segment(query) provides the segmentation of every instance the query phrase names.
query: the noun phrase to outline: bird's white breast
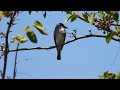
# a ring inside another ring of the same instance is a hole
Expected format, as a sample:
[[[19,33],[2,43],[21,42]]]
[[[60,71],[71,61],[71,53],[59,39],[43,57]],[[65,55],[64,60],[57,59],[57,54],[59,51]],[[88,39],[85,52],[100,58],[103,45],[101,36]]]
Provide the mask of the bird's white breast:
[[[57,34],[56,42],[57,44],[61,44],[64,43],[64,37],[65,33],[66,33],[64,28],[60,28],[58,33]]]

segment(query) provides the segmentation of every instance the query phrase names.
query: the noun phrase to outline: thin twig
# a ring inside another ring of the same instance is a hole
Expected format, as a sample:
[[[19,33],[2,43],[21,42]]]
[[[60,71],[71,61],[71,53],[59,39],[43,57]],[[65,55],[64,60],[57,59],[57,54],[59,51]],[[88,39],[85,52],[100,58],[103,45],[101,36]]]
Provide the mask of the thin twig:
[[[2,79],[5,79],[6,72],[7,62],[8,51],[9,49],[8,40],[10,29],[14,20],[14,16],[16,15],[16,11],[15,10],[12,18],[11,16],[10,22],[7,29],[5,41],[5,50],[4,61],[3,72]]]
[[[14,66],[13,79],[17,78],[16,77],[17,67],[16,69],[17,59],[18,51],[16,51],[15,59]],[[19,44],[18,42],[16,50],[18,50],[19,46]]]
[[[99,37],[106,38],[106,35],[102,35],[92,34],[88,34],[90,35],[86,35],[74,38],[74,39],[68,41],[61,45],[57,46],[52,46],[46,47],[42,47],[28,48],[23,48],[16,50],[17,49],[9,50],[9,52],[19,51],[30,50],[46,50],[55,48],[60,46],[65,45],[69,43],[73,42],[80,39],[92,37]],[[120,39],[114,38],[112,38],[112,40],[120,42]]]
[[[2,76],[3,75],[1,70],[0,69],[1,78]]]

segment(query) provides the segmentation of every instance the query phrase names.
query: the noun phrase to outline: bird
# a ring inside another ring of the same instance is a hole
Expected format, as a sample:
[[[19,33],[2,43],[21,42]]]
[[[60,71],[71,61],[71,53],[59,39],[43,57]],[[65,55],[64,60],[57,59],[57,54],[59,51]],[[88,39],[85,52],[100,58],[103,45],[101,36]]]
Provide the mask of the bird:
[[[66,28],[69,28],[67,27],[62,23],[58,23],[55,27],[54,34],[54,38],[55,46],[58,46],[60,47],[56,47],[57,51],[57,60],[61,60],[61,52],[63,48],[63,45],[62,44],[65,42],[66,34]],[[61,46],[60,46],[58,45],[62,45]]]

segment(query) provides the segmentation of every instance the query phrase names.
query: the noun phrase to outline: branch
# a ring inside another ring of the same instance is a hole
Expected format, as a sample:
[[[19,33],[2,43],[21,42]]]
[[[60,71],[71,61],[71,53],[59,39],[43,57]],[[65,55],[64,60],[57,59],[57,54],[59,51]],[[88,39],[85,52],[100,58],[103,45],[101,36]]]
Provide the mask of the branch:
[[[13,15],[10,19],[10,23],[8,25],[7,32],[6,32],[5,45],[5,49],[4,53],[5,51],[4,60],[3,72],[2,79],[5,79],[6,70],[7,64],[7,59],[9,47],[8,42],[8,40],[10,29],[14,20],[14,16],[16,15],[16,10]]]
[[[9,50],[9,52],[19,51],[30,50],[46,50],[55,48],[60,46],[65,45],[69,43],[73,42],[80,39],[92,37],[99,37],[106,38],[106,35],[100,35],[94,34],[91,34],[82,36],[78,37],[74,38],[76,39],[70,40],[61,45],[57,46],[52,46],[46,47],[42,47],[28,48],[23,48],[16,50],[17,49]],[[120,42],[120,39],[114,38],[112,38],[112,40]]]
[[[1,69],[0,72],[1,78],[3,75]]]
[[[18,51],[16,51],[15,59],[14,66],[13,79],[15,79],[16,75],[17,67],[16,69],[17,59]],[[18,50],[19,44],[18,42],[16,50]]]
[[[88,21],[87,21],[80,15],[74,12],[75,16],[76,14],[78,18],[88,23],[90,22]],[[106,28],[101,28],[104,30],[110,32],[116,32],[108,27]],[[95,22],[93,22],[93,24],[96,28],[98,26],[94,25],[97,23]]]
[[[112,24],[110,25],[116,26],[120,26],[119,24]]]

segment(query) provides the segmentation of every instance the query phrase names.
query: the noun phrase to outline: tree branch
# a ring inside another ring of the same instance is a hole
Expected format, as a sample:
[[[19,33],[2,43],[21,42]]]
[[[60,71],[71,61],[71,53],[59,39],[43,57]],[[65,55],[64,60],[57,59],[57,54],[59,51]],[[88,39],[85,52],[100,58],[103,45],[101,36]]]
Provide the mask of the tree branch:
[[[52,46],[46,47],[42,47],[28,48],[23,48],[16,50],[17,49],[9,50],[9,52],[19,51],[30,50],[46,50],[55,48],[61,46],[60,44],[59,46]],[[81,36],[79,37],[74,38],[76,39],[70,40],[68,41],[61,45],[67,45],[65,44],[67,44],[75,41],[80,39],[92,37],[99,37],[106,38],[106,35],[100,35],[94,34],[90,34],[88,35]],[[120,39],[114,38],[112,38],[112,40],[120,42]]]
[[[74,12],[75,16],[76,14],[78,18],[88,23],[90,22],[88,21],[87,21],[80,15]],[[104,29],[106,31],[111,32],[115,32],[115,31],[109,28],[101,28]],[[95,22],[93,22],[93,24],[96,28],[98,26],[94,25],[97,23]],[[113,23],[112,25],[114,25]]]
[[[17,59],[18,51],[16,51],[15,59],[14,66],[13,79],[17,78],[16,77],[16,75],[17,67],[16,69]],[[19,44],[18,42],[16,50],[18,50]]]
[[[16,11],[14,11],[14,13],[12,17],[10,19],[10,23],[8,25],[7,32],[6,32],[5,45],[5,49],[4,53],[5,53],[4,57],[4,61],[3,72],[2,79],[5,79],[6,72],[7,62],[8,51],[9,49],[8,40],[10,29],[14,20],[14,16],[16,15]]]
[[[0,72],[1,78],[2,76],[3,75],[1,69]]]
[[[112,24],[110,25],[116,26],[120,26],[119,24]]]

